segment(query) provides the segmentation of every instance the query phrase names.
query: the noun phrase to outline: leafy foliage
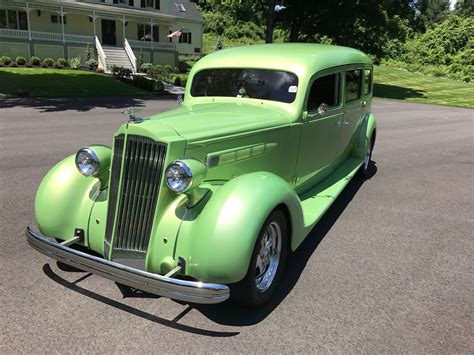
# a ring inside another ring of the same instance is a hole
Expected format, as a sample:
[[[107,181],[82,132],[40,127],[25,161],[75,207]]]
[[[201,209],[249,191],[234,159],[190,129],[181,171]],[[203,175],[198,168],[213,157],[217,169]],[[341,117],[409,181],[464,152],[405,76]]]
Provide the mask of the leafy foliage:
[[[6,56],[2,56],[1,58],[0,56],[0,63],[3,65],[10,65],[12,61],[10,57]]]
[[[418,71],[436,76],[443,76],[452,78],[457,80],[470,81],[474,81],[474,18],[470,17],[462,17],[451,15],[444,22],[422,34],[416,36],[404,44],[391,42],[387,49],[387,56],[393,60],[398,61],[397,65],[412,71]],[[404,65],[399,62],[411,64]]]
[[[86,64],[86,65],[89,69],[94,70],[98,65],[98,64],[97,60],[93,59],[88,59],[90,60],[87,60],[85,64]]]
[[[148,73],[148,72],[152,67],[153,69],[153,64],[151,63],[143,63],[142,65],[141,63],[140,70],[143,72]]]
[[[78,69],[80,65],[81,61],[81,57],[79,56],[71,58],[68,61],[69,65],[71,69]]]
[[[25,57],[19,56],[17,56],[15,62],[16,60],[16,64],[20,65],[24,65],[26,64],[26,60]]]
[[[63,58],[58,58],[56,62],[57,62],[57,64],[63,67],[66,67],[68,64],[67,60]]]
[[[53,59],[48,57],[47,59],[46,57],[43,61],[43,63],[44,65],[50,67],[48,66],[52,66],[54,65],[54,61]]]
[[[115,66],[115,65],[111,67],[111,71],[114,77],[120,79],[128,78],[132,76],[132,72],[130,69],[119,66]]]
[[[40,58],[36,56],[32,56],[30,59],[30,64],[34,66],[38,66],[42,63],[41,62]]]

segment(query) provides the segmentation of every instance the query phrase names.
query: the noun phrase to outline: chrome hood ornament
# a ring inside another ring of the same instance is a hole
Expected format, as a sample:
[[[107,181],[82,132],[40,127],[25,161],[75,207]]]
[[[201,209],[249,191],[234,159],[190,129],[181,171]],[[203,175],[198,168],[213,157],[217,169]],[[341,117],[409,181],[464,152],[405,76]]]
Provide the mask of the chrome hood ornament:
[[[123,110],[120,112],[128,116],[128,123],[139,123],[143,122],[144,119],[139,117],[136,117],[136,114],[140,112],[142,110],[139,108],[135,107],[131,107],[126,110]]]

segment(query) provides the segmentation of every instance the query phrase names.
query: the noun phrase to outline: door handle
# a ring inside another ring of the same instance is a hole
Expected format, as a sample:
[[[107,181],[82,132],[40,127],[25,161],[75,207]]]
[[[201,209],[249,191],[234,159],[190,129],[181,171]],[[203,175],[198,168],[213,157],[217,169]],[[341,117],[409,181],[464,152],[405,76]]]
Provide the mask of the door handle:
[[[342,127],[350,124],[349,123],[348,121],[341,121],[337,123],[338,125]]]

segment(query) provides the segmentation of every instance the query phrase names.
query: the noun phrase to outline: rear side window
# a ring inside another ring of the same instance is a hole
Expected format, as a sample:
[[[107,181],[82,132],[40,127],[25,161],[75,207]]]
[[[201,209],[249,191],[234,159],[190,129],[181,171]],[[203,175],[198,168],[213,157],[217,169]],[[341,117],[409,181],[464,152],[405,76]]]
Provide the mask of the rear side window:
[[[348,102],[353,101],[361,97],[360,88],[360,81],[361,71],[359,70],[349,70],[351,71],[346,71],[345,94],[345,101]]]
[[[315,80],[311,88],[310,94],[308,100],[307,106],[307,110],[309,111],[317,109],[323,103],[331,107],[339,105],[339,74],[332,74],[325,76],[321,77]]]
[[[372,85],[372,70],[366,70],[368,69],[364,70],[364,92],[363,90],[364,95],[368,95],[371,91]]]

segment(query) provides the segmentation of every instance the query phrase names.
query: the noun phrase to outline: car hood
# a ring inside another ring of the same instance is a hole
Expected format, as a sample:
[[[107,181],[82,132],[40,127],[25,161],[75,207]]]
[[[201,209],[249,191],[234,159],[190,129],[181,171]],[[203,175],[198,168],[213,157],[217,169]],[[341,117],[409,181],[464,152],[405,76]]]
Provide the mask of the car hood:
[[[150,124],[159,123],[164,124],[175,130],[177,134],[184,138],[189,142],[228,136],[245,132],[286,125],[290,124],[290,116],[286,111],[277,108],[265,106],[261,104],[225,103],[206,103],[180,107],[149,118]]]

